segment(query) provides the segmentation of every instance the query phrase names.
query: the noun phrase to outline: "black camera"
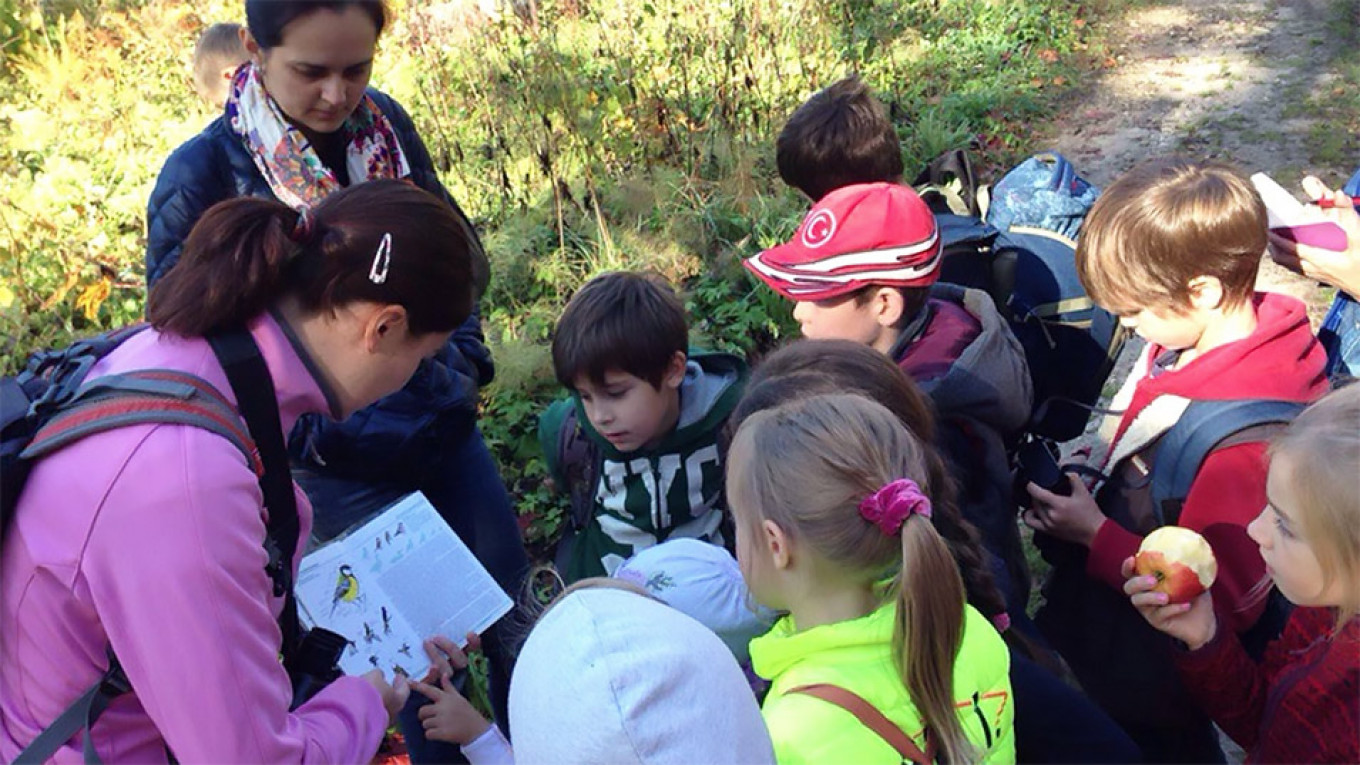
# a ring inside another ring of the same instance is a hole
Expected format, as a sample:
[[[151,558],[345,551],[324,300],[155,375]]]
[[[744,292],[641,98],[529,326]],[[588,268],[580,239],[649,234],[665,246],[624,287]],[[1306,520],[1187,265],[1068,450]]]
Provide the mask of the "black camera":
[[[293,698],[289,709],[295,709],[343,674],[337,665],[349,641],[343,636],[327,629],[317,627],[308,630],[299,645],[294,657],[294,666],[290,675],[293,687]]]
[[[1014,460],[1013,499],[1021,510],[1031,508],[1032,500],[1026,488],[1027,483],[1032,482],[1041,488],[1062,496],[1070,496],[1072,489],[1068,478],[1058,463],[1059,450],[1056,443],[1048,440],[1031,436],[1027,436],[1015,453]]]

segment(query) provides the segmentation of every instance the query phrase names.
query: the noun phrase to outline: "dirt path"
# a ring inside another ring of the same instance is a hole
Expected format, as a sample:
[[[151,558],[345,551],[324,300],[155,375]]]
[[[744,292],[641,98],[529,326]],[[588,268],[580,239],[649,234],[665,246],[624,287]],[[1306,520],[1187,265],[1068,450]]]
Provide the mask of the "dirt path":
[[[1139,4],[1111,24],[1110,66],[1100,71],[1074,97],[1049,144],[1068,157],[1090,181],[1103,186],[1143,159],[1170,154],[1227,160],[1247,172],[1265,171],[1292,191],[1304,174],[1314,174],[1337,185],[1345,180],[1360,161],[1339,151],[1319,162],[1314,159],[1315,132],[1325,128],[1326,112],[1309,99],[1337,87],[1357,87],[1327,62],[1342,43],[1334,0],[1164,0]],[[1264,258],[1258,284],[1264,289],[1295,295],[1308,303],[1315,324],[1321,321],[1331,293]],[[1106,389],[1114,390],[1127,374],[1142,345],[1131,342]],[[1067,445],[1071,450],[1088,442],[1085,437]]]
[[[1068,120],[1051,142],[1094,182],[1103,186],[1141,159],[1173,153],[1227,160],[1247,172],[1265,171],[1291,190],[1306,172],[1338,184],[1349,176],[1360,157],[1334,158],[1335,165],[1318,165],[1311,159],[1308,138],[1324,115],[1306,102],[1309,96],[1343,85],[1338,71],[1316,63],[1329,60],[1341,40],[1333,28],[1337,23],[1334,0],[1171,0],[1134,8],[1112,26],[1116,31],[1110,54],[1115,64],[1101,72],[1074,100]],[[1314,305],[1324,304],[1315,285],[1266,261],[1260,280],[1263,287],[1300,296]]]
[[[1357,87],[1326,62],[1343,42],[1336,29],[1335,0],[1165,0],[1131,9],[1111,27],[1116,30],[1110,53],[1114,64],[1098,73],[1076,97],[1049,143],[1069,158],[1086,177],[1102,187],[1140,160],[1172,153],[1227,160],[1246,172],[1264,171],[1293,191],[1303,174],[1312,174],[1338,185],[1360,165],[1360,156],[1334,156],[1317,162],[1308,138],[1325,127],[1326,112],[1308,99],[1337,87]],[[1262,288],[1291,294],[1308,301],[1315,324],[1321,319],[1330,298],[1317,284],[1284,270],[1265,257],[1257,284]],[[1113,391],[1126,376],[1142,344],[1129,343],[1106,391]],[[1242,762],[1243,752],[1224,737],[1230,762]],[[1065,445],[1068,452],[1091,441],[1095,435],[1089,434]]]

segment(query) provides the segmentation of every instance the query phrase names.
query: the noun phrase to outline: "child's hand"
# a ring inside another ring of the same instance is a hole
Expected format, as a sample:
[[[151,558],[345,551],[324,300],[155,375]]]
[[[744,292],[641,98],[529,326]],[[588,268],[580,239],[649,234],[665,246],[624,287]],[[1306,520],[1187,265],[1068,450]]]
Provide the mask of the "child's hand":
[[[1156,584],[1156,577],[1135,575],[1134,560],[1131,556],[1122,564],[1122,574],[1126,579],[1124,590],[1130,597],[1132,603],[1152,626],[1162,632],[1182,641],[1192,650],[1196,650],[1212,640],[1216,633],[1216,618],[1210,593],[1206,591],[1189,603],[1169,604],[1166,594],[1151,591]]]
[[[437,682],[443,679],[450,679],[459,671],[465,669],[468,665],[467,655],[451,639],[442,635],[436,635],[425,640],[424,647],[432,666],[423,681],[428,684]],[[468,651],[480,650],[480,637],[470,632],[466,635]]]
[[[453,686],[450,676],[441,676],[438,687],[425,682],[413,681],[411,686],[434,703],[423,705],[418,711],[418,716],[429,739],[453,743],[464,746],[475,740],[488,730],[490,725]]]
[[[1032,507],[1023,514],[1022,519],[1030,527],[1061,539],[1089,547],[1105,518],[1083,481],[1069,473],[1063,473],[1071,488],[1070,496],[1062,496],[1046,490],[1031,482],[1025,487],[1032,498]]]
[[[405,705],[410,695],[411,687],[407,679],[398,672],[392,684],[387,683],[383,671],[379,669],[375,669],[362,674],[361,678],[370,683],[380,694],[385,708],[389,716],[389,724],[394,723],[400,711]]]

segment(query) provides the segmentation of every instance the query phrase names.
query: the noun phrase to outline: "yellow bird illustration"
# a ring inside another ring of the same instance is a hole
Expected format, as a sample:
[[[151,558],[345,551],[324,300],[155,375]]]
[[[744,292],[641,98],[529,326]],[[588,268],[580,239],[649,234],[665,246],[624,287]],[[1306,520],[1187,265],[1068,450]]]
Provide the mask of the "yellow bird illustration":
[[[350,565],[341,565],[333,597],[331,614],[333,614],[336,607],[342,603],[354,603],[360,596],[359,582]]]

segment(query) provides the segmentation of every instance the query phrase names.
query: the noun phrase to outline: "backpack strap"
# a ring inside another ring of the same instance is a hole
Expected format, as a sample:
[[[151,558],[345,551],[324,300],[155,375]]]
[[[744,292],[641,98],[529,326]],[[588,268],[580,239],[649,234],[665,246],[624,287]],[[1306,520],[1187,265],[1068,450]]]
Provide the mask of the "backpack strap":
[[[799,686],[791,689],[786,693],[799,693],[823,700],[847,711],[892,747],[902,758],[903,762],[915,765],[928,765],[936,760],[936,748],[927,730],[927,749],[923,753],[905,732],[865,699],[845,688],[833,684],[818,683]]]
[[[86,385],[78,385],[94,362],[142,326],[85,342],[29,366],[25,380],[36,380],[53,370],[61,374],[32,409],[57,409],[20,455],[32,461],[91,434],[140,423],[171,423],[204,428],[225,437],[242,452],[259,481],[269,513],[264,546],[270,557],[266,568],[274,582],[275,594],[286,598],[279,622],[284,639],[281,653],[291,674],[300,625],[293,593],[291,559],[301,532],[272,381],[257,345],[244,329],[226,331],[207,338],[228,376],[239,403],[240,414],[215,387],[198,377],[174,370],[151,369],[101,377]],[[84,729],[83,758],[86,765],[101,765],[89,731],[113,699],[133,689],[111,645],[106,647],[109,664],[104,674],[17,756],[15,765],[44,763],[79,730]]]
[[[599,446],[586,435],[580,425],[575,404],[569,407],[558,432],[557,443],[557,464],[566,481],[565,489],[570,500],[571,520],[573,528],[578,531],[587,526],[593,514],[595,494],[601,471]]]
[[[237,400],[238,407],[257,446],[263,467],[260,484],[268,515],[264,545],[270,557],[266,569],[273,581],[275,596],[285,598],[279,620],[282,636],[281,654],[285,668],[293,674],[296,650],[300,641],[300,626],[294,592],[292,561],[300,532],[300,525],[274,383],[257,345],[244,326],[211,333],[206,338],[225,372]]]
[[[37,352],[30,357],[24,369],[16,377],[17,385],[26,391],[36,388],[41,389],[41,394],[31,404],[29,416],[41,415],[45,410],[49,412],[64,405],[76,394],[93,365],[129,338],[147,328],[147,324],[136,324],[93,337],[79,340],[65,348]]]
[[[984,213],[979,204],[978,185],[969,154],[964,149],[951,149],[934,158],[916,178],[912,184],[935,213],[952,213],[980,218]]]
[[[1153,508],[1158,525],[1176,524],[1192,483],[1208,455],[1215,450],[1242,443],[1265,440],[1291,421],[1305,408],[1305,404],[1291,401],[1259,399],[1193,401],[1173,427],[1159,439],[1151,471],[1150,489]]]
[[[92,738],[88,733],[94,723],[107,708],[113,699],[131,690],[131,685],[110,646],[108,650],[109,667],[101,677],[79,698],[73,703],[51,724],[40,733],[13,761],[13,765],[41,765],[49,760],[56,751],[79,731],[83,729],[87,732],[83,742],[83,758],[86,765],[100,765],[102,761],[94,749]]]
[[[179,424],[202,428],[224,437],[240,451],[257,477],[263,475],[263,466],[254,444],[235,410],[210,384],[198,377],[174,370],[152,369],[102,377],[80,388],[67,404],[42,426],[20,454],[22,460],[36,460],[90,435],[136,424],[158,423]]]

